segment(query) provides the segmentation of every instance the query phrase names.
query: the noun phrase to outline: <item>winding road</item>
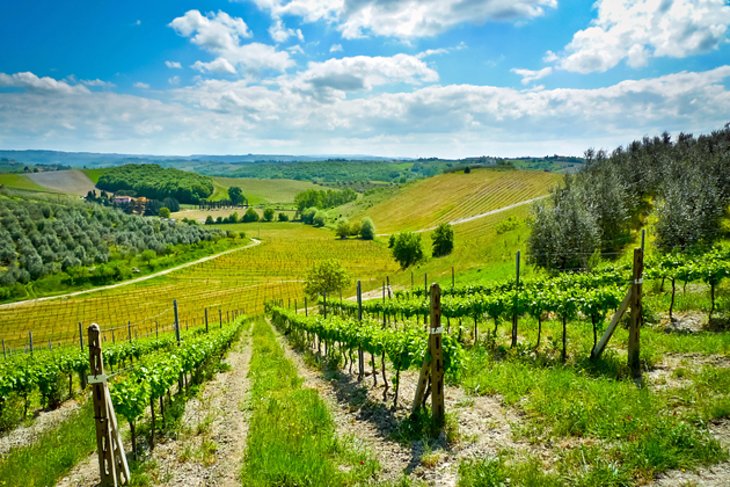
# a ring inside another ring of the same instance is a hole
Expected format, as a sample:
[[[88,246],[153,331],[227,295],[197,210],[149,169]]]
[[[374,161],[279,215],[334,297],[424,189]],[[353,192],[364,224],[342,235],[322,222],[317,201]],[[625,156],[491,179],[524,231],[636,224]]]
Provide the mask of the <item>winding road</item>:
[[[16,307],[28,304],[36,303],[49,300],[64,299],[76,296],[112,289],[137,283],[172,273],[179,270],[206,262],[223,256],[259,245],[261,241],[251,237],[252,242],[244,246],[231,249],[172,267],[158,272],[129,280],[109,285],[57,295],[37,298],[14,302],[0,305],[0,309]]]

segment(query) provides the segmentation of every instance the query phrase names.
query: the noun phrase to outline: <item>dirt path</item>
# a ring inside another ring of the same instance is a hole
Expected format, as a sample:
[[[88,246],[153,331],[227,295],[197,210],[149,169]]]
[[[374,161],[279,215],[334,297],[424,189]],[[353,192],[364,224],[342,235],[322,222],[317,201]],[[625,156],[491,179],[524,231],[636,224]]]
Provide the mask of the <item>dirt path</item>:
[[[154,485],[180,486],[209,486],[228,487],[241,486],[239,477],[248,430],[248,422],[245,411],[249,384],[248,374],[252,350],[251,334],[249,329],[228,354],[225,361],[230,369],[218,375],[206,385],[202,393],[187,402],[182,420],[181,434],[176,440],[160,444],[154,449],[151,460],[156,466],[154,473],[156,477]]]
[[[262,241],[252,238],[252,242],[244,246],[228,250],[190,262],[185,263],[168,269],[144,276],[114,284],[58,295],[37,298],[0,305],[0,309],[5,308],[10,308],[44,301],[60,299],[65,299],[76,296],[107,290],[121,287],[141,282],[168,274],[189,267],[203,263],[223,256],[259,245]]]
[[[378,386],[374,388],[372,376],[368,374],[361,383],[346,370],[322,370],[306,365],[301,355],[293,351],[286,340],[277,333],[287,356],[297,367],[307,386],[316,390],[329,406],[340,436],[353,436],[367,448],[378,460],[382,468],[378,481],[395,481],[404,474],[434,486],[455,486],[458,479],[458,465],[463,459],[496,456],[500,450],[507,449],[534,454],[548,461],[551,456],[545,446],[518,442],[513,438],[512,425],[520,420],[515,412],[502,406],[500,398],[495,396],[469,396],[460,387],[446,386],[446,410],[455,420],[454,437],[449,445],[443,439],[430,443],[420,440],[404,443],[395,440],[400,422],[408,416],[417,381],[417,371],[406,371],[401,374],[398,408],[392,411],[393,394],[392,383],[386,404],[382,401],[383,385],[379,372],[379,359],[376,359]],[[371,370],[370,359],[366,353],[366,370]],[[392,380],[388,369],[388,381]]]
[[[447,223],[451,225],[456,225],[469,222],[492,215],[507,211],[518,207],[530,204],[548,197],[548,195],[541,196],[521,201],[516,203],[492,210],[467,217],[458,218]],[[435,230],[438,226],[433,226],[413,231],[413,233],[422,233]],[[385,237],[391,235],[384,233],[382,234],[377,234],[377,236]]]
[[[246,402],[249,389],[248,373],[252,350],[250,328],[230,350],[223,362],[228,364],[228,370],[218,374],[204,385],[199,395],[188,400],[185,406],[178,437],[159,442],[145,461],[146,467],[145,472],[151,479],[151,485],[182,486],[216,486],[229,487],[240,486],[239,476],[248,429]],[[71,473],[58,483],[56,487],[88,487],[97,485],[99,481],[97,457],[95,453],[74,467]],[[124,447],[129,451],[132,446],[127,442]],[[121,425],[126,425],[126,421],[119,417]]]

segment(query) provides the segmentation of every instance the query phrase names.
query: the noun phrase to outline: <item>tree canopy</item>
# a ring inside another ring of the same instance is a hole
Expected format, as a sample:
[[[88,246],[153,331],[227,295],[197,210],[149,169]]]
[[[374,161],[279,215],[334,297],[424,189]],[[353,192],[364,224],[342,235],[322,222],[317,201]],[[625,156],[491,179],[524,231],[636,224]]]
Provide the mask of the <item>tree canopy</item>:
[[[424,259],[421,239],[421,235],[410,232],[405,232],[395,235],[394,242],[392,248],[392,254],[395,259],[403,270],[414,264]]]
[[[304,289],[308,296],[313,297],[324,293],[331,294],[341,291],[350,284],[350,278],[347,272],[338,260],[330,259],[317,264],[313,268],[306,277]]]
[[[163,168],[155,164],[129,164],[110,168],[103,173],[96,184],[98,188],[113,192],[126,191],[133,191],[138,196],[161,200],[168,198],[174,198],[181,203],[197,203],[202,199],[209,197],[215,191],[211,177],[172,168]]]

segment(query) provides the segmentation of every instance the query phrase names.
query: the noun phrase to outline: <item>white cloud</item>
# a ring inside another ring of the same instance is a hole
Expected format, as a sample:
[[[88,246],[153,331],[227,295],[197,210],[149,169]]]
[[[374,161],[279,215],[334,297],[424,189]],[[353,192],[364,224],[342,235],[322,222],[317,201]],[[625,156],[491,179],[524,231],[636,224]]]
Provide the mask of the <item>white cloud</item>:
[[[454,0],[404,0],[400,1],[386,0],[253,0],[260,8],[270,11],[276,19],[284,15],[297,15],[310,22],[321,20],[336,23],[344,38],[357,38],[372,34],[376,35],[406,39],[434,36],[462,23],[483,23],[489,21],[521,21],[543,15],[546,8],[557,8],[557,0],[488,0],[476,1]]]
[[[171,69],[181,69],[182,67],[181,63],[177,61],[166,60],[165,62],[165,66]]]
[[[546,67],[539,70],[533,70],[517,68],[511,69],[511,71],[521,77],[521,82],[524,86],[532,82],[543,78],[551,74],[554,68],[551,67]]]
[[[273,23],[268,30],[271,37],[276,43],[285,43],[289,38],[294,37],[301,42],[305,39],[301,30],[302,29],[296,29],[287,28],[280,18],[275,18]]]
[[[176,75],[169,78],[168,79],[168,83],[172,86],[177,86],[180,84],[180,80],[181,81],[179,76]]]
[[[31,148],[50,147],[66,150],[111,151],[161,153],[237,153],[283,151],[287,153],[372,153],[418,156],[438,155],[453,157],[479,154],[514,155],[557,153],[579,154],[589,146],[611,148],[665,130],[699,133],[723,127],[730,112],[730,65],[702,72],[683,72],[649,79],[624,81],[604,88],[523,90],[491,86],[457,85],[426,85],[411,91],[381,92],[362,89],[355,96],[343,95],[319,100],[297,89],[289,78],[264,86],[243,81],[207,80],[155,94],[155,98],[125,95],[108,91],[40,90],[31,83],[9,82],[13,75],[0,74],[0,85],[18,89],[0,90],[0,135],[4,147]],[[401,68],[380,66],[376,75],[362,75],[372,87],[382,81],[402,80]],[[312,72],[346,72],[343,67],[313,66]],[[416,76],[416,83],[427,75]]]
[[[142,82],[137,82],[133,84],[133,87],[139,89],[146,90],[150,89],[150,85],[146,83]]]
[[[588,28],[576,32],[571,41],[559,56],[549,50],[545,57],[547,62],[557,62],[559,67],[569,71],[581,73],[605,72],[625,60],[628,65],[635,68],[645,66],[652,57],[666,57],[681,58],[713,50],[725,42],[730,20],[730,7],[725,0],[598,0],[596,4],[598,11],[597,17]]]
[[[196,70],[202,72],[207,72],[229,74],[236,74],[236,69],[230,62],[223,58],[218,58],[210,62],[206,62],[196,61],[191,67]]]
[[[306,70],[302,71],[292,78],[284,77],[279,81],[283,86],[318,97],[342,97],[344,93],[363,90],[368,91],[383,85],[403,83],[414,85],[437,82],[439,78],[438,73],[415,56],[399,54],[391,57],[379,57],[361,56],[338,58],[333,58],[323,62],[310,62]]]
[[[92,80],[81,80],[79,84],[90,87],[105,88],[113,88],[116,84],[98,79]]]
[[[343,48],[341,44],[334,44],[330,47],[329,52],[331,53],[343,52]]]
[[[234,73],[240,73],[247,70],[254,71],[270,70],[283,71],[295,64],[286,51],[278,51],[272,46],[255,42],[244,44],[240,44],[244,39],[252,36],[243,19],[231,16],[219,10],[216,14],[210,13],[204,16],[197,10],[190,10],[184,16],[174,19],[169,25],[180,35],[191,39],[193,43],[217,57],[211,62],[198,61],[192,66],[201,72]]]
[[[72,85],[66,82],[49,77],[40,77],[30,72],[19,72],[11,74],[0,73],[0,88],[4,87],[19,88],[49,92],[55,92],[68,94],[75,93],[84,93],[89,91],[84,85]]]
[[[169,25],[181,36],[190,38],[193,43],[209,51],[222,51],[234,49],[240,45],[241,39],[253,36],[245,22],[240,18],[235,18],[220,10],[215,15],[211,12],[204,16],[197,10],[190,10],[180,17],[175,18]]]

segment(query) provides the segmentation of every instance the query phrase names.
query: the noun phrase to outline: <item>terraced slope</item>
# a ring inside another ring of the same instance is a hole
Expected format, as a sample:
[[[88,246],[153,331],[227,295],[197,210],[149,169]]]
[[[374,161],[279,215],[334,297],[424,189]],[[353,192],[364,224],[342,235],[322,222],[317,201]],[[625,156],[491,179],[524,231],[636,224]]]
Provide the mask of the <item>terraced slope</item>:
[[[351,209],[353,217],[370,216],[374,222],[378,233],[388,233],[407,230],[416,230],[490,211],[547,194],[550,187],[560,183],[562,176],[551,173],[528,171],[509,171],[486,169],[477,169],[466,175],[462,172],[445,174],[414,182],[406,186],[392,196],[370,205],[366,198],[358,202],[355,208]]]

